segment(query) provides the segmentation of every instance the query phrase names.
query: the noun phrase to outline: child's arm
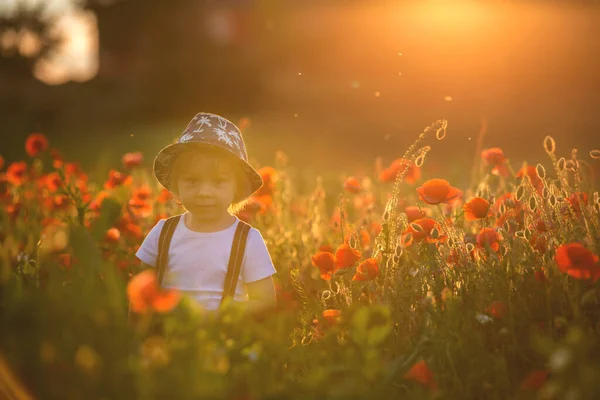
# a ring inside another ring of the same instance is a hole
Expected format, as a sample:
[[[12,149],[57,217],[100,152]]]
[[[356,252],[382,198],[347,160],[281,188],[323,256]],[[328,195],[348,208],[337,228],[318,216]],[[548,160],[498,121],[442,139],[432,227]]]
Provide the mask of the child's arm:
[[[247,283],[247,288],[249,299],[247,303],[247,310],[253,315],[260,315],[270,313],[275,310],[276,300],[276,295],[274,282],[272,276],[256,281]]]

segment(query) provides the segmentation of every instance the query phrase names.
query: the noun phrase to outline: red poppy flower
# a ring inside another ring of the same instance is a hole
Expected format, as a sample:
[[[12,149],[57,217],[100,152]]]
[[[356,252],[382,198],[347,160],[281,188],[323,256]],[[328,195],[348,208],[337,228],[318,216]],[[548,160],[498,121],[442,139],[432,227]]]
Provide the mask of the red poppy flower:
[[[107,190],[115,188],[122,185],[127,185],[131,184],[132,180],[133,180],[131,176],[127,175],[115,170],[110,170],[109,175],[109,179],[105,182],[104,187]]]
[[[548,244],[546,238],[542,235],[538,233],[532,233],[531,239],[529,241],[530,246],[536,251],[541,254],[547,253],[546,252],[548,248]]]
[[[487,216],[491,215],[490,210],[490,203],[486,200],[480,197],[476,197],[468,201],[467,203],[463,205],[463,209],[465,213],[465,219],[469,221],[486,218]]]
[[[352,267],[360,258],[361,254],[359,251],[352,248],[347,244],[342,244],[337,248],[335,255],[335,266],[339,269],[343,269]]]
[[[64,210],[68,208],[71,204],[69,197],[65,195],[60,194],[58,195],[53,195],[46,198],[44,204],[47,209],[51,211],[55,211]]]
[[[106,233],[105,238],[106,241],[112,243],[116,243],[119,241],[121,234],[120,236],[120,232],[116,227],[115,229],[114,227],[109,229]]]
[[[25,149],[27,154],[31,157],[35,157],[49,148],[49,144],[46,136],[40,133],[32,133],[27,137],[25,145]]]
[[[121,234],[131,238],[135,240],[143,238],[143,232],[140,226],[135,223],[130,216],[126,213],[121,216],[116,222],[115,226],[121,233]]]
[[[582,205],[586,206],[588,203],[588,194],[584,192],[576,192],[571,194],[567,200],[573,210],[575,214],[581,214],[582,211],[581,208]]]
[[[364,261],[358,266],[354,275],[352,279],[354,281],[359,281],[363,282],[366,281],[370,281],[376,278],[379,272],[379,268],[375,259],[369,258]]]
[[[330,280],[333,274],[337,269],[335,265],[335,255],[331,253],[327,252],[317,252],[311,259],[313,267],[314,266],[320,269],[320,277],[325,280]]]
[[[373,236],[376,236],[380,234],[382,230],[382,226],[380,223],[376,222],[372,222],[371,225],[371,232]]]
[[[133,198],[140,201],[146,201],[150,199],[152,194],[152,193],[151,189],[147,186],[142,186],[135,189],[132,194],[132,198]]]
[[[437,387],[433,374],[424,360],[421,360],[413,365],[410,369],[404,376],[404,378],[409,380],[413,380],[430,389],[436,389]]]
[[[76,263],[74,257],[70,256],[72,255],[68,253],[62,253],[57,255],[59,263],[59,264],[66,268],[70,270],[72,267],[72,265]]]
[[[499,319],[503,318],[506,314],[507,312],[507,308],[505,303],[501,301],[494,301],[484,310],[488,313],[494,317],[494,318]]]
[[[100,191],[92,201],[89,206],[91,210],[96,211],[100,210],[100,208],[104,199],[110,197],[110,192],[106,191]]]
[[[409,206],[404,209],[405,214],[406,212],[408,222],[410,223],[418,219],[420,219],[426,217],[426,212],[422,209],[417,206]]]
[[[543,180],[538,176],[537,170],[535,166],[529,166],[525,167],[522,167],[517,174],[516,177],[520,179],[525,178],[523,177],[528,176],[533,186],[540,195],[542,191],[544,186]]]
[[[59,189],[58,188],[63,186],[63,182],[62,181],[59,174],[56,172],[52,172],[42,177],[39,182],[41,186],[46,188],[51,192],[55,192]]]
[[[359,182],[358,181],[355,177],[349,177],[345,180],[344,185],[344,189],[350,193],[355,194],[360,192],[361,191],[361,187]]]
[[[409,184],[413,184],[420,178],[421,174],[420,168],[415,165],[414,162],[401,158],[393,161],[389,167],[380,172],[379,176],[380,182],[395,182],[397,175],[406,169],[403,181]]]
[[[535,273],[534,271],[534,276],[537,281],[541,283],[543,283],[547,282],[547,279],[544,270],[545,272],[545,268],[543,267],[538,268],[540,269],[536,269]]]
[[[157,202],[161,204],[165,204],[174,197],[173,196],[167,189],[163,188],[161,191],[161,192],[157,198]]]
[[[490,148],[482,151],[481,156],[486,163],[491,166],[497,166],[504,163],[506,159],[501,148]]]
[[[130,152],[132,153],[127,153],[122,156],[122,161],[123,165],[126,169],[130,169],[141,165],[143,161],[143,154],[140,152]]]
[[[176,290],[164,289],[159,287],[156,276],[156,271],[147,269],[134,276],[129,282],[127,286],[127,293],[132,311],[138,313],[144,313],[150,311],[155,311],[161,313],[170,311],[178,305],[182,294]]]
[[[416,189],[419,194],[421,200],[429,204],[435,205],[442,203],[450,203],[459,198],[463,194],[460,190],[454,187],[450,186],[449,182],[443,179],[432,179],[427,181],[420,187]]]
[[[269,166],[266,166],[261,168],[257,171],[261,176],[263,180],[263,184],[259,190],[255,194],[255,196],[266,195],[272,195],[274,191],[275,187],[275,181],[277,176],[277,172],[274,168]]]
[[[28,167],[27,163],[26,164],[24,161],[11,163],[7,169],[6,176],[6,180],[11,184],[15,186],[20,186],[26,181],[27,177],[27,171]]]
[[[576,279],[592,279],[595,283],[600,277],[600,272],[599,257],[579,243],[568,243],[560,246],[557,250],[555,257],[559,270]]]
[[[137,216],[143,218],[149,217],[153,213],[153,209],[152,205],[148,202],[134,197],[128,203],[130,210]]]
[[[51,157],[53,161],[52,164],[55,169],[60,169],[63,165],[63,159],[61,154],[59,150],[55,148],[51,148],[49,152]]]
[[[410,233],[412,236],[412,242],[419,243],[424,240],[429,243],[434,243],[446,239],[441,233],[441,228],[439,224],[434,220],[430,218],[422,218],[414,221],[410,224],[408,226],[403,233],[403,237]],[[435,229],[437,233],[433,231]]]
[[[549,371],[543,369],[541,370],[534,370],[529,373],[521,382],[520,387],[521,390],[534,390],[534,391],[539,389],[543,386],[547,379],[549,374]]]
[[[492,228],[483,228],[478,234],[476,238],[476,242],[478,247],[484,249],[489,246],[493,251],[498,251],[500,246],[499,244],[500,236],[496,230]]]
[[[341,317],[341,311],[336,309],[327,309],[323,311],[323,317],[329,324],[333,325],[339,322],[339,321]]]

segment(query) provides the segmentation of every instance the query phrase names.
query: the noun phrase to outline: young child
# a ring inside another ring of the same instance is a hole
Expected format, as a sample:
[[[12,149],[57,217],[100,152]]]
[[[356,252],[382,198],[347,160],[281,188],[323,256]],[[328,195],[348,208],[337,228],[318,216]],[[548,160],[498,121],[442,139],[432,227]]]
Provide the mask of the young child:
[[[265,243],[259,231],[240,220],[233,214],[242,207],[249,196],[262,186],[262,178],[248,162],[247,152],[240,131],[232,122],[215,114],[199,113],[191,121],[176,143],[166,147],[159,152],[154,161],[154,175],[161,185],[168,189],[183,206],[186,211],[178,217],[170,218],[170,228],[164,227],[167,220],[161,219],[147,235],[136,254],[145,267],[161,266],[158,272],[159,283],[166,288],[174,288],[190,295],[206,310],[217,310],[228,290],[234,301],[245,302],[250,313],[257,314],[274,310],[275,304],[275,292],[273,276],[276,272]],[[170,243],[164,238],[171,236]],[[162,247],[159,252],[159,241]]]

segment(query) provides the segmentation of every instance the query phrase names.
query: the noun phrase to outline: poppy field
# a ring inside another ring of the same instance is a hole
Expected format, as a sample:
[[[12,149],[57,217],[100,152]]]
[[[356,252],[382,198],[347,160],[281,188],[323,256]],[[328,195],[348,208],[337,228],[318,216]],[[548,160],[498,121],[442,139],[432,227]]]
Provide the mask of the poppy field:
[[[548,156],[546,163],[527,164],[527,160],[513,160],[499,148],[482,149],[471,183],[447,181],[428,172],[428,151],[443,144],[448,122],[441,120],[424,129],[409,148],[395,160],[376,160],[369,174],[314,176],[304,183],[281,151],[273,164],[259,167],[265,184],[237,216],[261,230],[276,268],[277,308],[272,315],[257,317],[245,314],[239,304],[227,302],[219,315],[207,313],[181,293],[158,288],[153,270],[142,271],[134,255],[145,235],[159,220],[184,210],[153,178],[150,165],[153,155],[126,152],[102,182],[92,182],[77,163],[64,159],[44,134],[32,132],[24,145],[29,159],[7,165],[0,156],[0,258],[0,398],[39,399],[264,399],[385,398],[424,399],[600,399],[600,201],[594,171],[600,161],[600,149],[561,149],[551,136],[541,142]],[[139,323],[130,324],[129,304]],[[162,321],[163,332],[155,331],[156,321]]]

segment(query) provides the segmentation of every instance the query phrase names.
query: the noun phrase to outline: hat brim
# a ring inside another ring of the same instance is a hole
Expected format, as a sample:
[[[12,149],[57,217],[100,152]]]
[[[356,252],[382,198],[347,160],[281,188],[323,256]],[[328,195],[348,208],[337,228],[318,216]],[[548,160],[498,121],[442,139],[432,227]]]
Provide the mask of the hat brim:
[[[244,194],[243,199],[247,198],[260,189],[263,184],[262,177],[250,164],[233,153],[228,149],[218,145],[207,143],[189,142],[187,143],[175,143],[167,146],[160,151],[154,159],[153,168],[153,172],[155,177],[162,186],[174,194],[174,191],[170,184],[170,173],[173,162],[185,149],[191,145],[214,148],[231,155],[233,160],[239,164],[249,181],[248,192]]]

